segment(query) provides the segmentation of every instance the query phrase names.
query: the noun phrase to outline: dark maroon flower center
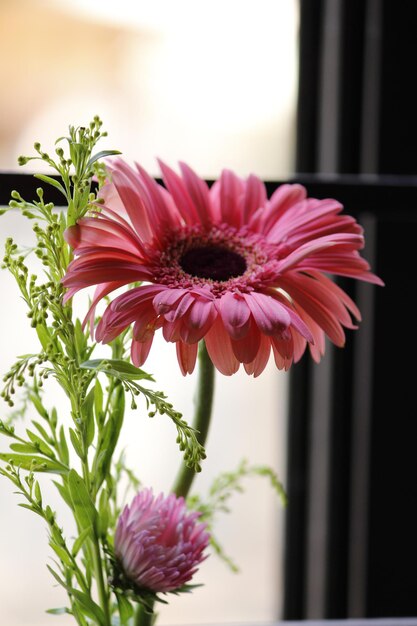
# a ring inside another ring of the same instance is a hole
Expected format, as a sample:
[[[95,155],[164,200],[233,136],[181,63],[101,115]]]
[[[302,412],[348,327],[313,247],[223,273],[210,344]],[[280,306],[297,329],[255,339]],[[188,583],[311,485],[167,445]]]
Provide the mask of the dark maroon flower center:
[[[210,279],[214,281],[226,281],[234,277],[240,276],[247,270],[247,264],[245,259],[239,254],[222,246],[212,245],[207,245],[189,249],[179,258],[179,263],[182,269],[188,274],[199,278]]]

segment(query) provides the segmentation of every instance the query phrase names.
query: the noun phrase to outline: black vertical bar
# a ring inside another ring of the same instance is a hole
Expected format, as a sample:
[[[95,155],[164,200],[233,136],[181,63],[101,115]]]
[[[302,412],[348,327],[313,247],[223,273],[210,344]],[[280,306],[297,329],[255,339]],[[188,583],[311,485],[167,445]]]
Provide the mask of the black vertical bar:
[[[322,0],[301,0],[300,5],[300,28],[299,51],[299,80],[297,114],[296,157],[296,171],[301,172],[316,172],[318,166],[317,162],[318,150],[318,132],[320,69],[322,38]]]
[[[305,614],[305,590],[307,497],[308,439],[308,415],[310,400],[310,380],[312,363],[304,357],[301,362],[293,366],[290,379],[289,402],[290,408],[288,418],[289,422],[287,443],[288,449],[287,481],[288,505],[286,513],[284,567],[284,598],[283,617],[288,620],[303,619]]]

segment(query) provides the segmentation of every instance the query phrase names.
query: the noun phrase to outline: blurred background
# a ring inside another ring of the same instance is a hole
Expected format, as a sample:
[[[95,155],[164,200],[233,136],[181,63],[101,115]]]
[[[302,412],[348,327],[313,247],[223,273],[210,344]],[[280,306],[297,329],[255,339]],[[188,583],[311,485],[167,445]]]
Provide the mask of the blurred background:
[[[158,174],[154,157],[159,156],[175,167],[177,160],[187,161],[203,178],[217,177],[224,166],[244,176],[252,172],[267,180],[286,179],[294,172],[299,10],[297,0],[135,0],[0,0],[0,85],[0,170],[14,171],[19,154],[31,154],[34,141],[40,141],[45,149],[52,150],[54,139],[65,134],[69,124],[82,125],[99,113],[110,136],[101,146],[120,149],[126,159],[140,161],[154,176]],[[218,538],[241,571],[234,575],[213,555],[202,565],[197,581],[206,585],[189,596],[172,600],[170,606],[161,610],[161,624],[200,624],[211,622],[271,621],[282,613],[283,515],[280,503],[268,485],[261,480],[250,479],[245,494],[234,497],[232,513],[218,521]],[[218,472],[234,470],[242,458],[272,465],[285,481],[288,378],[272,366],[256,381],[240,374],[228,379],[219,375],[213,428],[209,438],[208,457],[195,489],[204,494]],[[45,616],[44,610],[66,603],[61,590],[54,588],[45,564],[50,557],[44,525],[18,506],[10,485],[0,480],[0,623],[9,626],[44,626],[55,619],[64,626],[72,620]],[[179,461],[173,430],[160,418],[149,421],[143,409],[129,416],[122,443],[129,461],[145,483],[166,491]],[[3,375],[16,355],[36,350],[36,342],[12,280],[4,271],[0,275],[0,291],[7,306],[0,307],[0,371]],[[162,343],[152,353],[146,366],[188,420],[192,414],[193,378],[181,379],[172,347]],[[21,245],[30,245],[30,226],[13,213],[0,219],[1,239],[12,235]],[[65,526],[69,521],[53,490],[44,481],[46,494]],[[47,391],[47,404],[65,406],[53,387]]]

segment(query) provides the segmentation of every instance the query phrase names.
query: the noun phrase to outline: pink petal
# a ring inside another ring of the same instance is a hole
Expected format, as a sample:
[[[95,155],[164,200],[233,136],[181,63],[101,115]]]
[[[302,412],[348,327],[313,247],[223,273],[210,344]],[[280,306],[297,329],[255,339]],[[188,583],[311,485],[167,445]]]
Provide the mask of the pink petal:
[[[167,188],[173,198],[177,208],[183,219],[186,224],[194,224],[199,222],[199,216],[195,206],[181,178],[171,168],[161,161],[159,161],[160,168]]]
[[[242,222],[242,217],[241,212],[239,209],[239,202],[243,192],[243,181],[231,171],[226,169],[222,171],[220,178],[220,202],[221,218],[223,222],[235,226],[240,226]]]
[[[141,367],[145,362],[149,354],[152,344],[154,335],[152,334],[146,341],[142,342],[135,341],[133,338],[131,348],[131,357],[133,364],[137,367]]]
[[[124,205],[135,230],[140,235],[142,240],[147,241],[151,241],[155,233],[152,224],[152,215],[143,200],[143,196],[139,194],[137,185],[133,185],[125,173],[115,168],[112,172],[112,180],[117,190]]]
[[[237,340],[231,339],[231,343],[234,355],[240,363],[251,363],[256,357],[261,344],[261,334],[255,323],[253,321],[246,336],[242,339]]]
[[[247,304],[243,296],[237,293],[226,292],[217,302],[225,328],[231,337],[236,340],[240,339],[245,336],[249,328],[250,309]]]
[[[266,189],[264,183],[257,177],[251,174],[245,182],[245,190],[243,198],[242,207],[243,214],[242,219],[242,223],[248,223],[251,217],[260,207],[264,207],[266,205],[267,199]]]
[[[264,370],[269,360],[271,348],[270,338],[265,336],[266,335],[261,335],[261,339],[259,348],[256,356],[254,360],[250,363],[244,363],[244,367],[247,374],[252,375],[255,377],[259,376]]]
[[[239,362],[234,355],[230,338],[222,322],[220,317],[218,317],[205,337],[205,341],[208,353],[214,365],[222,374],[230,376],[236,372],[239,368]]]
[[[181,371],[184,376],[193,372],[195,367],[198,349],[198,343],[190,344],[185,343],[179,340],[176,344],[176,349],[178,362],[180,366]]]
[[[270,296],[262,293],[253,292],[249,294],[244,294],[244,297],[259,328],[265,335],[274,335],[290,325],[291,321],[290,315],[284,306],[279,302]]]
[[[186,189],[197,211],[202,224],[208,226],[215,220],[215,215],[213,214],[210,199],[208,184],[196,175],[196,174],[186,163],[181,162],[179,163]]]
[[[213,302],[197,297],[188,312],[183,318],[183,324],[181,330],[181,337],[184,342],[189,343],[194,343],[200,341],[208,331],[214,322],[217,316],[217,312]]]

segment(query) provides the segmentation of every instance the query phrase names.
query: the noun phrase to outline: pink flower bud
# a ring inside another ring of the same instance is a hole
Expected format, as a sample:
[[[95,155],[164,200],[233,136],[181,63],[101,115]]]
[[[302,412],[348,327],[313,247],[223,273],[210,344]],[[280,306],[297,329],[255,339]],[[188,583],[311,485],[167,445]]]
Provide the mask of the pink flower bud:
[[[130,506],[125,507],[118,521],[115,537],[115,554],[126,577],[139,588],[159,592],[167,592],[177,589],[189,581],[197,570],[197,566],[207,557],[202,554],[209,542],[209,534],[206,530],[206,524],[197,521],[200,513],[187,511],[184,499],[171,494],[166,497],[162,494],[155,497],[151,489],[144,489],[136,495]]]

